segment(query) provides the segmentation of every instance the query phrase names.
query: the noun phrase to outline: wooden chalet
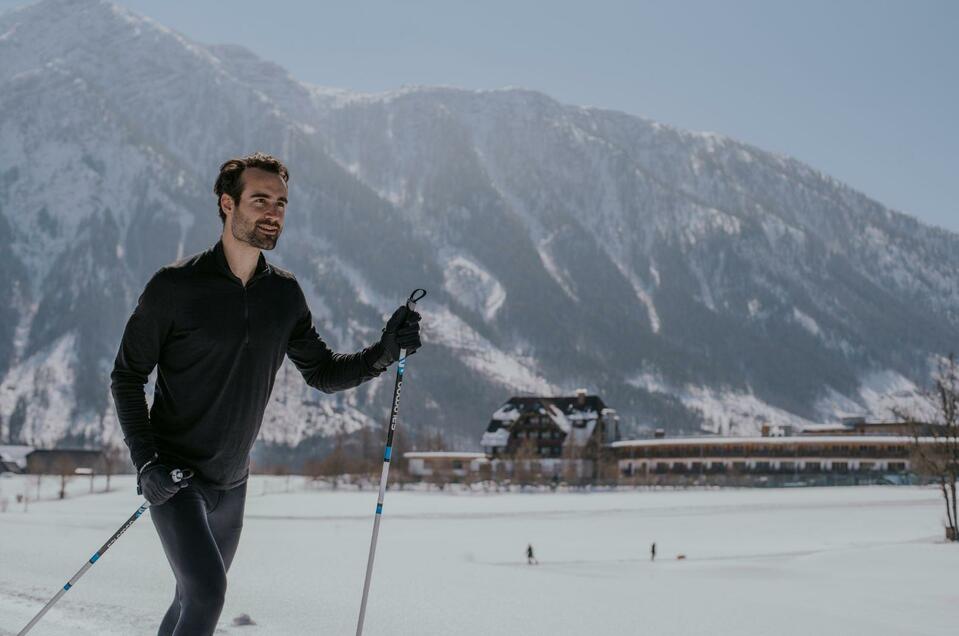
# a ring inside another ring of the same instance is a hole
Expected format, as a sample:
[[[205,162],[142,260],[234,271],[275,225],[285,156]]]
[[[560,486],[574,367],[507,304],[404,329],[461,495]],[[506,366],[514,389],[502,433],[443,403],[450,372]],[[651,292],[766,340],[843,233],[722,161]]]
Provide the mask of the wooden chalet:
[[[560,458],[574,455],[598,454],[601,448],[618,439],[618,416],[614,410],[607,408],[599,396],[590,394],[581,389],[574,396],[554,397],[512,397],[493,414],[481,441],[482,448],[490,459],[511,458],[527,453],[534,458]]]
[[[77,468],[84,474],[104,474],[106,470],[105,459],[102,450],[74,449],[44,449],[31,451],[26,457],[26,472],[32,474],[67,475],[78,473]]]

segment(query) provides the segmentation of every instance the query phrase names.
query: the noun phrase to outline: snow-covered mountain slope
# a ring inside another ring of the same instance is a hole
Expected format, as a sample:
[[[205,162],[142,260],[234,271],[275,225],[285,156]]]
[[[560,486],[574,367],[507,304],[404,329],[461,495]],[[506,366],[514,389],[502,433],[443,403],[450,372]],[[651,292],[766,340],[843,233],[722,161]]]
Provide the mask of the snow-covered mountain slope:
[[[117,438],[107,379],[122,327],[145,281],[158,266],[213,244],[220,229],[211,188],[218,167],[227,157],[262,149],[280,155],[291,168],[291,205],[284,237],[270,258],[296,272],[311,303],[318,329],[341,352],[375,341],[384,317],[416,286],[430,289],[423,308],[427,346],[412,359],[402,412],[411,428],[444,429],[459,445],[476,445],[490,413],[515,392],[565,392],[584,385],[620,411],[626,424],[749,432],[765,421],[819,421],[857,410],[884,416],[888,400],[906,396],[928,378],[930,357],[955,348],[959,314],[959,237],[890,210],[803,164],[718,136],[681,131],[622,113],[564,105],[527,90],[469,91],[444,88],[410,88],[374,96],[309,86],[239,46],[203,46],[127,10],[95,0],[50,0],[0,15],[0,236],[11,248],[0,253],[0,374],[0,438],[44,444]],[[261,438],[271,444],[313,447],[324,435],[376,424],[387,410],[387,379],[329,398],[309,390],[291,366],[279,375]]]

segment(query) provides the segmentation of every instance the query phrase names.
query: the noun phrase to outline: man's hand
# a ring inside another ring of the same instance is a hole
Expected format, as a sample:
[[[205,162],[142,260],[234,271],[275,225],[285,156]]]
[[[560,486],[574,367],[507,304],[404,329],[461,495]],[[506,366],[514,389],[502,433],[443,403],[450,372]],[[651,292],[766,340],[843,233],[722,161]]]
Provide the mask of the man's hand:
[[[144,496],[151,505],[161,505],[182,489],[190,485],[188,479],[183,479],[178,482],[174,480],[171,474],[172,470],[167,466],[160,464],[151,464],[139,475],[139,485]]]
[[[410,310],[403,304],[393,314],[384,328],[380,342],[383,352],[381,356],[373,365],[378,372],[385,369],[391,364],[399,359],[400,349],[406,349],[407,356],[415,353],[421,346],[419,322],[422,318],[418,312]]]

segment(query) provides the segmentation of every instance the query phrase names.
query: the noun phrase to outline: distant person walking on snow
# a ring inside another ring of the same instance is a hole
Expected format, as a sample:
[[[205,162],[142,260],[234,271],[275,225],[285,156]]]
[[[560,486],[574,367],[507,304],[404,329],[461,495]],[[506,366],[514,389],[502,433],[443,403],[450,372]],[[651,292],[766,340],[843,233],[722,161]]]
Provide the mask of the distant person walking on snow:
[[[656,544],[654,541],[651,545],[650,552],[650,560],[654,562],[656,555]]]
[[[538,560],[535,558],[533,548],[531,544],[528,545],[526,552],[528,564],[531,565],[538,564]]]
[[[401,306],[389,319],[378,342],[355,354],[334,354],[317,333],[303,292],[294,275],[267,262],[261,250],[273,250],[282,231],[288,202],[288,169],[272,156],[258,153],[222,164],[214,189],[224,230],[213,247],[160,269],[148,282],[125,329],[111,377],[118,418],[137,473],[137,485],[151,505],[151,517],[176,580],[175,596],[159,627],[159,636],[208,636],[214,633],[224,603],[228,570],[236,552],[242,527],[251,447],[258,434],[278,369],[288,356],[309,385],[327,393],[346,390],[379,376],[398,358],[402,347],[410,354],[420,347],[419,314]],[[158,370],[152,408],[148,411],[143,387],[155,366]],[[380,253],[387,251],[387,238],[371,227],[367,237]],[[192,469],[193,481],[173,482],[172,468]]]

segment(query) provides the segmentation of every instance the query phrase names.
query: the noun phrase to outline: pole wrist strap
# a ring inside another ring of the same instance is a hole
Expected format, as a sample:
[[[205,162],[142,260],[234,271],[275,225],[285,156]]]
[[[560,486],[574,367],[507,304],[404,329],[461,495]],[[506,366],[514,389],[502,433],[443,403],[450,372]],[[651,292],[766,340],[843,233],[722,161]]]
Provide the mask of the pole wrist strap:
[[[153,457],[148,460],[142,464],[138,471],[137,476],[137,494],[142,496],[141,477],[144,471],[150,466],[156,463],[159,459],[158,455],[154,453]]]

